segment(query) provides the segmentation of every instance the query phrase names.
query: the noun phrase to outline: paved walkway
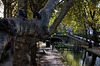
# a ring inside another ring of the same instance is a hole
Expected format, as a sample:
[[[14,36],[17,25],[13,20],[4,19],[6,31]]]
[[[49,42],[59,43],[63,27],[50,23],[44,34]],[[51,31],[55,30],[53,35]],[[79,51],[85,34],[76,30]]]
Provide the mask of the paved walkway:
[[[64,66],[61,61],[61,56],[58,52],[57,50],[52,50],[51,47],[47,47],[49,48],[45,47],[46,45],[44,42],[41,46],[40,44],[40,49],[38,57],[39,59],[38,60],[39,62],[38,63],[39,65],[37,66]]]

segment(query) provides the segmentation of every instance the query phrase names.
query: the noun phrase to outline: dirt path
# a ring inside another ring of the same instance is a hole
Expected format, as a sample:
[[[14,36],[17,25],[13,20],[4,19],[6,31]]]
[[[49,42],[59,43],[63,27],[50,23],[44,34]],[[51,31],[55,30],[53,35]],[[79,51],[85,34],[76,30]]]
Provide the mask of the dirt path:
[[[38,61],[40,61],[40,62],[38,62],[40,64],[40,66],[65,66],[62,64],[62,62],[61,62],[61,55],[58,52],[57,50],[52,50],[51,46],[50,48],[45,47],[45,43],[41,45],[40,46],[39,56],[38,57],[39,58]],[[38,66],[39,66],[39,65]]]

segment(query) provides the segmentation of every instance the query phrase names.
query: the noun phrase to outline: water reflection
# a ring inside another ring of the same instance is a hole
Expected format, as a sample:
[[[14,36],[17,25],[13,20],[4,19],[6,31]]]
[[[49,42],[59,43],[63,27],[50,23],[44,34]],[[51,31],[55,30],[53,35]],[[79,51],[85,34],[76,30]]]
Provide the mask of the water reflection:
[[[98,57],[96,58],[95,65],[92,65],[93,63],[92,59],[93,55],[92,54],[90,55],[89,53],[82,49],[83,50],[77,51],[72,50],[74,51],[65,51],[68,49],[60,49],[59,51],[62,55],[64,59],[66,62],[64,62],[65,66],[100,66],[100,58]]]
[[[100,66],[100,58],[98,57],[96,58],[96,62],[95,66]]]

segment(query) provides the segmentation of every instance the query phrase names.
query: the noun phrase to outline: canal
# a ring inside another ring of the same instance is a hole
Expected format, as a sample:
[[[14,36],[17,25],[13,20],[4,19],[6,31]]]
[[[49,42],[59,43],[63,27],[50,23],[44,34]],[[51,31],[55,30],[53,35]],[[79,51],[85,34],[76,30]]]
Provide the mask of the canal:
[[[88,52],[84,49],[82,49],[80,45],[75,46],[77,45],[73,44],[71,44],[71,45],[67,43],[66,45],[62,43],[58,43],[57,45],[57,41],[56,43],[54,43],[55,47],[59,52],[59,54],[60,52],[63,57],[62,63],[63,62],[65,66],[100,66],[100,58],[98,57],[96,58],[95,65],[93,65],[92,61],[93,55]]]

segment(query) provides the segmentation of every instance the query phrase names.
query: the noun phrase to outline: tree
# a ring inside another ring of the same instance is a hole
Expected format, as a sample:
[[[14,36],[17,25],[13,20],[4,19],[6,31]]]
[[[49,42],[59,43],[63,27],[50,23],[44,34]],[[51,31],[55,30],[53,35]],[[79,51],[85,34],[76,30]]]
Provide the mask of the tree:
[[[14,11],[16,4],[17,6],[17,0],[2,0],[2,1],[4,5],[4,15],[5,19],[7,17],[13,17],[14,16],[13,13],[14,12],[13,9]]]
[[[49,30],[49,21],[52,14],[55,8],[59,2],[59,0],[48,0],[48,2],[46,4],[39,12],[42,18],[40,19],[42,20],[38,20],[37,17],[36,17],[32,19],[28,19],[24,20],[21,18],[5,18],[0,20],[0,31],[1,29],[0,39],[3,39],[1,40],[0,40],[0,44],[2,44],[6,43],[6,44],[12,39],[15,37],[16,37],[16,42],[14,43],[17,43],[15,47],[15,50],[13,64],[15,66],[25,66],[25,65],[29,58],[29,62],[30,60],[29,64],[30,62],[33,66],[36,66],[35,55],[36,57],[36,42],[38,41],[46,38],[50,36],[49,35],[53,34],[57,28],[57,27],[61,22],[64,17],[68,11],[73,5],[73,0],[65,0],[64,3],[63,7],[60,13],[56,19],[55,19],[53,24],[52,24],[50,28],[50,33]],[[25,8],[24,0],[18,0],[20,1],[19,6],[21,10],[24,10]],[[27,55],[31,57],[28,58],[27,60]],[[10,36],[10,40],[9,38]],[[3,37],[4,36],[6,37]]]
[[[51,34],[55,32],[53,31],[56,31],[57,26],[59,25],[66,14],[73,5],[73,4],[72,0],[68,1],[65,0],[64,4],[60,13],[56,19],[55,18],[54,22],[50,27]],[[70,4],[70,5],[69,6],[69,4]]]
[[[93,32],[93,34],[94,46],[98,46],[99,45],[97,36],[97,32],[99,25],[99,15],[100,17],[99,12],[98,2],[100,2],[98,0],[96,1],[90,0],[92,1],[86,1],[84,6],[85,8],[85,16],[86,18],[85,19],[88,26],[92,28]]]
[[[98,45],[97,32],[96,32],[99,28],[99,24],[100,24],[99,20],[100,20],[99,18],[100,14],[99,9],[100,11],[100,7],[98,7],[99,1],[100,0],[84,0],[86,1],[82,0],[78,1],[79,0],[75,0],[75,5],[72,7],[63,20],[63,23],[64,21],[67,25],[68,26],[69,26],[74,29],[75,33],[78,33],[79,35],[79,30],[83,30],[84,27],[84,32],[83,33],[85,38],[89,38],[87,36],[87,29],[90,28],[93,30],[93,35],[94,45]]]

